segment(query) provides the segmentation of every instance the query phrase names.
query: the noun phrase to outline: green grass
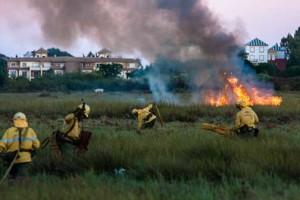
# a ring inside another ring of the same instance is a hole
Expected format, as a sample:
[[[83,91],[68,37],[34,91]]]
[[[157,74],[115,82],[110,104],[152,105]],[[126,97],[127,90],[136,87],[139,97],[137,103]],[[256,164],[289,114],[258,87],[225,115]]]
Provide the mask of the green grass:
[[[236,199],[297,199],[300,193],[299,186],[293,183],[289,185],[276,177],[271,176],[257,177],[253,178],[248,182],[237,179],[223,179],[220,184],[214,184],[201,177],[188,181],[178,180],[180,181],[168,181],[162,178],[144,180],[146,181],[135,180],[129,177],[115,177],[105,173],[98,175],[90,171],[81,176],[75,176],[62,179],[57,177],[42,174],[38,176],[34,176],[30,183],[22,184],[16,184],[13,188],[10,184],[2,185],[1,190],[1,199],[6,200],[23,199],[21,198],[32,199],[42,199],[46,200],[55,199],[150,199],[212,199],[223,199],[227,200]]]
[[[10,119],[16,111],[23,111],[28,115],[30,126],[34,128],[41,141],[62,124],[61,118],[79,104],[82,95],[92,108],[91,119],[85,120],[85,129],[94,133],[85,159],[68,155],[55,171],[49,148],[40,150],[31,165],[32,182],[28,185],[18,184],[12,186],[7,183],[0,188],[3,199],[19,199],[23,196],[33,199],[65,199],[74,197],[76,199],[96,199],[100,197],[104,199],[295,199],[299,196],[300,170],[299,156],[300,152],[299,118],[300,110],[298,102],[300,94],[294,93],[282,94],[284,101],[280,107],[258,106],[253,107],[261,119],[260,127],[260,137],[256,139],[226,138],[201,129],[201,122],[232,124],[236,111],[233,105],[219,108],[202,105],[181,105],[159,104],[162,116],[166,122],[162,128],[157,122],[154,129],[143,131],[141,135],[135,133],[136,119],[130,115],[131,108],[144,106],[147,102],[151,102],[151,96],[145,95],[146,102],[141,102],[137,99],[143,97],[139,94],[112,93],[108,94],[78,93],[70,94],[54,93],[47,97],[40,97],[37,93],[25,94],[0,94],[0,132],[11,126]],[[127,171],[123,177],[115,176],[114,169],[123,168]],[[5,170],[0,167],[2,174]]]

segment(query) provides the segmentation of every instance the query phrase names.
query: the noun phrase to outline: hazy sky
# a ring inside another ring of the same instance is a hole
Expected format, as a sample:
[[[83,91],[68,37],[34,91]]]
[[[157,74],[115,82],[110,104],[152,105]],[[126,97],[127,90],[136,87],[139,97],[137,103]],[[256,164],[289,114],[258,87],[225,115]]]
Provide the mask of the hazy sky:
[[[41,18],[42,12],[48,12],[46,16],[51,19],[51,11],[55,11],[55,9],[50,9],[56,1],[58,5],[62,2],[71,0],[50,0],[52,2],[40,0],[0,0],[0,53],[10,56],[21,56],[28,51],[36,50],[41,47],[48,48],[55,47],[69,52],[76,56],[86,55],[89,51],[96,52],[102,48],[101,42],[102,38],[97,38],[97,43],[91,38],[95,38],[94,29],[84,29],[75,24],[74,29],[80,29],[77,35],[70,35],[65,37],[76,37],[76,40],[70,40],[67,44],[58,43],[57,38],[53,38],[45,33],[45,28],[43,24],[47,18]],[[257,37],[267,43],[271,46],[277,42],[279,43],[281,38],[286,36],[289,33],[294,34],[295,30],[300,26],[300,14],[299,10],[300,4],[300,0],[291,0],[287,1],[277,0],[253,0],[249,1],[233,0],[203,0],[201,3],[208,7],[212,14],[217,19],[224,30],[234,33],[240,37],[239,42],[245,43],[254,38]],[[157,35],[163,35],[158,30],[164,27],[170,31],[174,28],[171,21],[163,21],[159,19],[170,18],[170,14],[161,12],[157,13],[144,11],[143,18],[145,23],[152,23],[146,27],[153,27],[157,29]],[[126,40],[110,41],[106,44],[123,45],[124,48],[120,49],[120,54],[125,55]],[[127,5],[124,9],[136,6],[139,9],[144,9],[143,5],[137,5],[139,1],[133,0],[126,0]],[[127,54],[133,57],[142,57],[142,50],[140,51],[131,51]],[[96,0],[88,0],[84,1],[78,0],[73,0],[72,4],[85,2],[94,4]],[[156,45],[155,38],[150,38],[149,45]],[[56,31],[57,26],[51,26],[46,30]],[[43,1],[49,8],[44,8],[38,11],[41,7]],[[120,16],[128,14],[127,11],[120,10]],[[133,29],[138,31],[137,26],[133,23],[127,23],[132,25]],[[97,10],[96,8],[88,7],[83,7],[81,9]],[[155,2],[164,0],[138,0],[141,1]],[[87,23],[90,16],[83,16]],[[158,25],[161,21],[169,23]],[[122,39],[122,35],[118,34],[117,38]],[[79,13],[81,7],[75,7]],[[134,15],[134,21],[140,18]],[[123,23],[122,20],[116,20],[117,23]],[[115,6],[120,1],[113,1]],[[135,46],[135,41],[128,41]],[[116,14],[116,19],[122,19]],[[98,0],[103,2],[108,2],[110,1]],[[38,4],[34,9],[34,4]],[[54,20],[51,24],[56,24]],[[65,33],[60,30],[60,34]],[[88,11],[82,12],[87,14]],[[151,20],[147,21],[150,16]],[[144,49],[140,45],[140,49]],[[60,18],[55,19],[60,21]],[[140,30],[146,32],[147,30]]]
[[[224,21],[224,25],[228,27],[233,26],[237,23],[241,23],[241,28],[244,28],[246,33],[246,41],[250,40],[253,38],[257,37],[272,46],[275,42],[279,43],[282,37],[286,37],[288,33],[294,34],[296,29],[300,26],[300,13],[299,11],[300,1],[296,0],[290,0],[286,1],[278,0],[253,0],[249,1],[231,0],[206,0],[209,6],[215,14],[219,16],[220,20]]]

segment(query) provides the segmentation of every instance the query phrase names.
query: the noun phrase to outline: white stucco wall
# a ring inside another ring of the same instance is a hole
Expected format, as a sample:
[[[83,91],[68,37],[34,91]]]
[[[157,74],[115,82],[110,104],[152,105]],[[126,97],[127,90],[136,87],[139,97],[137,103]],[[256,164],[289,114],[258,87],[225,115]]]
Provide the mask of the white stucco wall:
[[[248,54],[247,58],[250,62],[257,63],[267,63],[268,61],[268,46],[248,46],[248,44],[245,48],[245,52]]]

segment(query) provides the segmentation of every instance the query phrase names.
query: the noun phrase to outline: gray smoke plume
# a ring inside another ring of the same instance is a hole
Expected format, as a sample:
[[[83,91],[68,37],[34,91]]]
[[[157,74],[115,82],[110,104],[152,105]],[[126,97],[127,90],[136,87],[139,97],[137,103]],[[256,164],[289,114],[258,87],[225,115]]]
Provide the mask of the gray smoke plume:
[[[150,75],[146,78],[148,78],[150,90],[152,91],[155,102],[165,102],[167,103],[176,104],[180,103],[177,97],[170,92],[168,90],[166,87],[165,80],[163,79],[159,76]]]
[[[47,1],[31,0],[27,2],[38,11],[40,20],[45,38],[52,42],[70,47],[79,37],[88,37],[99,43],[100,45],[117,52],[131,53],[140,52],[147,58],[153,60],[157,54],[163,54],[170,58],[183,60],[205,58],[223,58],[225,53],[232,53],[231,49],[236,45],[236,37],[223,31],[218,21],[208,9],[207,7],[202,4],[202,0],[149,0],[145,1],[137,0],[56,0]]]
[[[86,37],[92,39],[100,45],[120,54],[124,53],[128,54],[138,52],[146,58],[153,61],[159,53],[163,58],[177,61],[181,63],[181,67],[190,75],[192,84],[196,85],[200,88],[217,88],[225,83],[218,77],[225,71],[235,71],[238,75],[241,71],[232,58],[237,56],[239,37],[232,33],[228,33],[222,26],[219,21],[205,5],[203,0],[83,0],[54,0],[48,1],[32,0],[28,3],[38,11],[43,33],[46,39],[52,42],[63,45],[67,47],[72,45],[79,37]],[[150,86],[156,98],[162,97],[168,101],[174,97],[166,92],[166,85],[165,78],[158,69],[156,74],[149,75]],[[164,66],[156,66],[159,68],[164,68]]]

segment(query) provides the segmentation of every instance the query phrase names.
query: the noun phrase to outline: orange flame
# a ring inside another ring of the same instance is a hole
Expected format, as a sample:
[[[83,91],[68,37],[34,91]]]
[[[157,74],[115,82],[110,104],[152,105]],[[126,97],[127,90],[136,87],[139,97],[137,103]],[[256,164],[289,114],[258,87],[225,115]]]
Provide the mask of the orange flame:
[[[236,103],[237,101],[242,99],[246,101],[247,105],[269,105],[278,106],[282,103],[282,98],[278,96],[272,96],[271,94],[263,92],[258,89],[254,87],[253,87],[246,89],[244,85],[240,84],[239,83],[238,79],[234,77],[226,77],[225,80],[226,83],[222,92],[218,95],[212,94],[214,93],[210,91],[205,95],[206,97],[205,102],[208,104],[215,106],[222,106]],[[226,75],[226,73],[223,74]]]

